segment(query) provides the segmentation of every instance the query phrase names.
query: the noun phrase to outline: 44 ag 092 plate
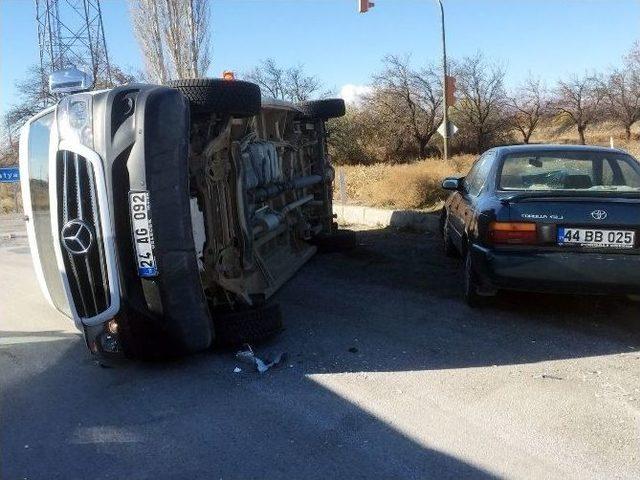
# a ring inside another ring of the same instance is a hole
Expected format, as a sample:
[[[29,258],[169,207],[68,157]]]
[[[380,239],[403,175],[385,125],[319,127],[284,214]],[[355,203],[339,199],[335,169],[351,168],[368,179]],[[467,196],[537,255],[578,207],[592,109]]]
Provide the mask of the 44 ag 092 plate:
[[[129,201],[132,230],[135,249],[137,270],[140,277],[153,277],[158,275],[157,267],[153,250],[153,230],[149,206],[149,195],[147,191],[131,191],[129,194]]]

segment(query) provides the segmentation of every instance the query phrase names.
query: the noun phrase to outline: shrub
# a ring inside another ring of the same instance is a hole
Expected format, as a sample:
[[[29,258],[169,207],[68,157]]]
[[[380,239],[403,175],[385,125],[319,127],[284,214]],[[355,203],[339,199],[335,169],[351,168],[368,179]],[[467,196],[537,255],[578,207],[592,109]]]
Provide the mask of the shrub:
[[[437,208],[449,193],[441,189],[442,178],[452,175],[463,175],[470,167],[476,157],[472,155],[453,156],[447,164],[439,158],[430,158],[409,164],[395,165],[383,164],[344,166],[339,168],[345,176],[347,201],[367,205],[386,208],[411,209],[428,209]],[[339,181],[335,193],[339,201]]]
[[[15,209],[15,204],[13,199],[6,198],[2,198],[1,200],[0,198],[0,213],[5,214],[12,213]]]

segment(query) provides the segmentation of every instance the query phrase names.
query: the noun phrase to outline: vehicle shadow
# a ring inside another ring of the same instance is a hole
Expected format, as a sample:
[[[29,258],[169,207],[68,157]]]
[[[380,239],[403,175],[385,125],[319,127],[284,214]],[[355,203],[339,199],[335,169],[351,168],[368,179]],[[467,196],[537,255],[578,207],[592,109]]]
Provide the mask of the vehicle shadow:
[[[640,343],[640,305],[623,298],[588,296],[547,295],[504,292],[497,297],[491,306],[481,309],[471,309],[462,302],[462,268],[459,260],[447,258],[443,255],[439,237],[432,234],[418,234],[381,229],[359,232],[360,246],[352,252],[315,257],[307,267],[279,293],[278,298],[284,310],[288,330],[282,341],[288,350],[333,352],[344,361],[337,363],[334,371],[393,371],[506,365],[610,354],[637,350]],[[344,355],[348,348],[356,346],[361,355]]]
[[[12,333],[23,340],[0,344],[0,370],[11,373],[2,382],[1,478],[87,478],[150,478],[489,478],[501,472],[484,470],[457,456],[427,435],[417,439],[348,395],[359,384],[343,381],[346,393],[325,387],[323,377],[361,372],[409,372],[510,365],[613,354],[638,350],[640,307],[623,299],[509,294],[499,297],[492,307],[476,311],[464,306],[459,295],[460,264],[441,255],[438,237],[383,229],[359,233],[360,246],[351,252],[315,256],[275,297],[283,308],[286,331],[258,349],[259,354],[289,353],[286,364],[260,377],[228,353],[208,353],[170,362],[151,364],[130,362],[108,369],[97,367],[78,336],[49,332],[51,340],[29,342],[29,334]],[[410,401],[399,396],[398,403]]]
[[[1,478],[58,479],[81,478],[105,479],[122,478],[150,479],[347,478],[456,478],[495,478],[492,474],[455,457],[420,444],[373,415],[306,378],[303,369],[274,371],[273,375],[233,374],[227,358],[204,353],[178,361],[150,364],[129,362],[116,368],[102,369],[90,360],[82,340],[75,335],[53,341],[32,343],[24,341],[0,348],[0,367],[2,371],[15,370],[9,381],[3,379],[0,472]],[[47,368],[38,369],[44,359],[49,359]]]

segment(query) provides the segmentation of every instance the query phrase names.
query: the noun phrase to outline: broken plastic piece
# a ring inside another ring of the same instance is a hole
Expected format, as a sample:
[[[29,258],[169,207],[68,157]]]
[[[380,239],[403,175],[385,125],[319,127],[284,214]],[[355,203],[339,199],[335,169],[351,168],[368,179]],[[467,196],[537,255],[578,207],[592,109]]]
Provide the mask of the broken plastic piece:
[[[286,353],[280,353],[271,360],[266,359],[264,360],[256,356],[250,345],[246,344],[244,350],[241,350],[236,353],[236,358],[248,364],[253,365],[259,373],[264,373],[271,368],[280,364],[286,359]]]

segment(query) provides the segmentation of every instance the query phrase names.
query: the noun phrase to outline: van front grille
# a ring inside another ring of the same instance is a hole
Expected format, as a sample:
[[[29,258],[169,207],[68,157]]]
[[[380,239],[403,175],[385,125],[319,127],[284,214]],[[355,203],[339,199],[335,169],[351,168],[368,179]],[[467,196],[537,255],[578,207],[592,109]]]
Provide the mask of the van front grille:
[[[56,162],[58,212],[60,233],[59,237],[66,274],[77,313],[82,318],[89,318],[98,315],[108,309],[111,302],[105,256],[105,248],[102,227],[100,223],[99,206],[97,195],[95,174],[92,164],[82,156],[70,151],[58,151]]]

